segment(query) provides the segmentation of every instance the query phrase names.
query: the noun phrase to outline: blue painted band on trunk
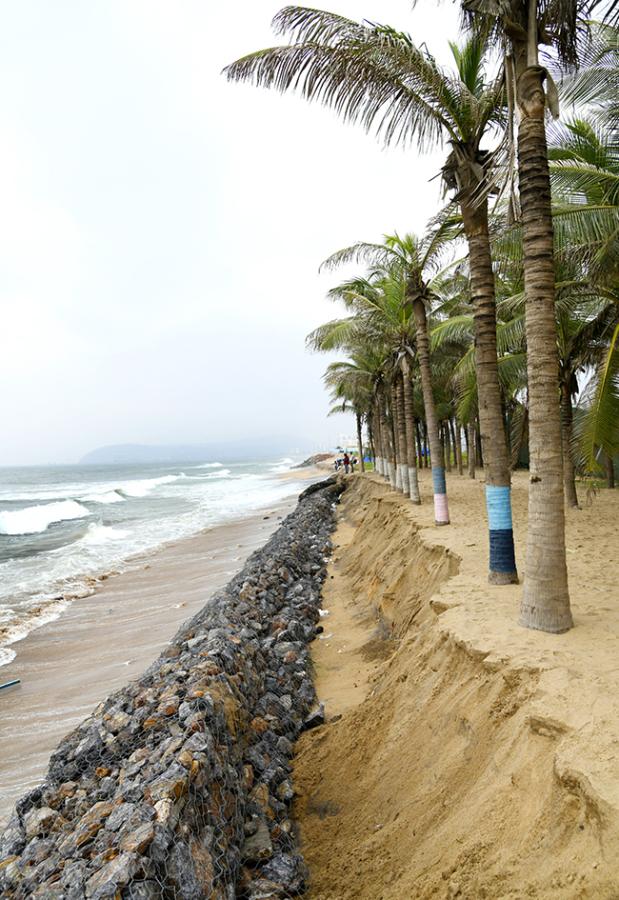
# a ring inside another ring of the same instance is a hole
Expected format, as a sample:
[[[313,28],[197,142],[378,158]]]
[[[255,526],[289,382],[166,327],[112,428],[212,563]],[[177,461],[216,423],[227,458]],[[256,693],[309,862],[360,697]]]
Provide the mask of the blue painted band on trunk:
[[[488,519],[488,524],[491,531],[512,529],[511,490],[509,486],[502,486],[486,485],[486,500]]]
[[[433,491],[434,494],[446,494],[446,488],[445,471],[443,467],[432,467]]]
[[[489,565],[490,571],[506,573],[512,573],[516,571],[516,567],[513,536],[513,529],[503,529],[501,530],[490,530],[489,534],[490,552],[490,561]]]

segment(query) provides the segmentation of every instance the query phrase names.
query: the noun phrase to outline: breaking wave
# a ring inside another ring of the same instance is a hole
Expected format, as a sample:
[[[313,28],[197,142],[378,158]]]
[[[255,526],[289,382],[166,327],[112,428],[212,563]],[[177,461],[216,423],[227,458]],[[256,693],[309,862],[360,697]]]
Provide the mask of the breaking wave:
[[[65,500],[58,502],[31,506],[20,510],[8,510],[0,511],[0,534],[10,535],[31,534],[42,532],[46,530],[48,526],[54,523],[86,517],[90,515],[89,510],[76,501],[72,500]]]
[[[81,502],[97,503],[102,504],[109,504],[126,501],[125,499],[119,491],[118,489],[107,491],[100,493],[94,493],[80,498]]]
[[[127,496],[137,498],[146,496],[153,490],[161,485],[174,482],[180,478],[186,477],[183,472],[176,475],[161,476],[156,478],[134,480],[126,482],[120,485],[116,490],[123,496]]]

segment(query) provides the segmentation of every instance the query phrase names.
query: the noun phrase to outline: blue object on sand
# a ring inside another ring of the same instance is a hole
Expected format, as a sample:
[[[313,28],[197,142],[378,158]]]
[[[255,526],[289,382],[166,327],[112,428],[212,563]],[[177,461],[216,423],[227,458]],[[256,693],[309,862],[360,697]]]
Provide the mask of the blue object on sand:
[[[2,684],[0,684],[0,690],[14,686],[20,684],[20,679],[15,679]]]

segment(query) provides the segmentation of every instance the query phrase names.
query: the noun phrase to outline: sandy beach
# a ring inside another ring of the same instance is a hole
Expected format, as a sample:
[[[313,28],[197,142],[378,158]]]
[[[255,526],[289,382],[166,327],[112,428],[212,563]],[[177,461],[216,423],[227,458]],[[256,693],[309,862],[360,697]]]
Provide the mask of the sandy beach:
[[[21,685],[0,692],[0,828],[16,800],[44,777],[49,757],[61,738],[83,719],[105,696],[139,674],[150,664],[184,621],[196,613],[213,592],[225,584],[241,568],[246,558],[266,540],[296,504],[295,494],[283,502],[252,515],[214,527],[134,560],[130,571],[104,579],[91,596],[75,601],[58,619],[38,629],[14,646],[17,658],[0,669],[0,683],[19,678]],[[324,469],[309,468],[287,473],[282,477],[303,481],[324,477]]]

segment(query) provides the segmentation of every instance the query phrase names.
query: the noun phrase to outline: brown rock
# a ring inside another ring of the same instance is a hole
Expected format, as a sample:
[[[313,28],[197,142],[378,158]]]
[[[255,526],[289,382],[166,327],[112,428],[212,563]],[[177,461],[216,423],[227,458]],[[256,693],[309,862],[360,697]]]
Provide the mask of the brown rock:
[[[69,781],[61,784],[58,789],[57,794],[60,798],[65,799],[72,796],[75,792],[77,787],[77,783],[73,781]]]
[[[173,765],[149,786],[148,791],[151,799],[155,802],[162,799],[177,799],[184,795],[188,789],[188,781],[187,772],[180,766]]]
[[[63,853],[70,852],[74,848],[79,848],[94,838],[101,828],[103,824],[103,820],[108,817],[114,808],[113,803],[106,801],[101,801],[93,805],[93,806],[78,822],[74,829],[62,842],[59,848]]]
[[[270,819],[274,819],[274,813],[270,805],[270,796],[268,787],[265,783],[260,783],[254,787],[250,794],[250,798],[259,805],[266,816]]]
[[[154,839],[155,834],[153,824],[149,822],[140,826],[136,829],[132,831],[123,838],[120,844],[121,850],[133,853],[143,854],[146,849]]]
[[[165,700],[160,704],[158,708],[158,712],[162,715],[167,716],[171,716],[176,714],[178,710],[180,701],[176,695]]]
[[[264,718],[260,717],[256,717],[251,721],[250,726],[252,730],[259,734],[262,734],[268,730],[269,726],[268,722]]]
[[[182,750],[178,757],[178,760],[184,768],[189,769],[192,765],[193,761],[193,757],[191,753],[187,750]]]

